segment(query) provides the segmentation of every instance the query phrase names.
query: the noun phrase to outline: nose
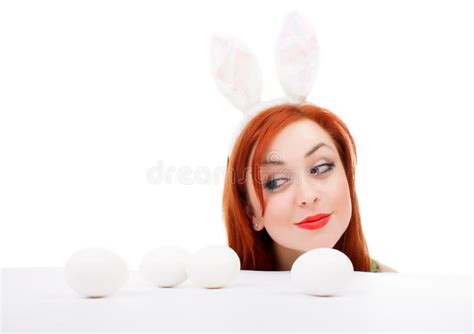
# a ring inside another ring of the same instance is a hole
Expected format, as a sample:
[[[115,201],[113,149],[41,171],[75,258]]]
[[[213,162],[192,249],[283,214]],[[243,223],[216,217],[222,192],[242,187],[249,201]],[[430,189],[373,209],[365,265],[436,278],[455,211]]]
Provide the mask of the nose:
[[[311,180],[310,180],[305,176],[304,175],[301,179],[297,188],[297,193],[296,197],[297,205],[301,206],[305,206],[309,204],[313,204],[319,198],[318,191],[317,193],[314,183],[313,185]]]

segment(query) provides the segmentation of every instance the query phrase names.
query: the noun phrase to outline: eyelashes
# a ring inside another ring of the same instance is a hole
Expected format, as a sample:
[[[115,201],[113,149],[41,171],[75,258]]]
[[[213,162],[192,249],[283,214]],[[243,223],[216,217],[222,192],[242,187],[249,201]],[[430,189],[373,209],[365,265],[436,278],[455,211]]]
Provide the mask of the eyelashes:
[[[331,172],[335,166],[335,164],[333,163],[325,163],[313,167],[311,168],[310,173],[318,176],[321,175]],[[282,178],[276,178],[268,181],[264,184],[264,188],[270,192],[274,191],[280,187],[284,184],[284,182],[288,180],[288,178],[284,177],[280,177]],[[321,168],[326,166],[327,168],[322,171],[320,171]]]
[[[328,172],[332,170],[335,166],[335,164],[333,163],[326,163],[319,165],[312,168],[311,171],[313,171],[317,169],[318,171],[319,169],[319,168],[323,166],[327,166],[328,168],[322,172],[317,174],[323,174]]]

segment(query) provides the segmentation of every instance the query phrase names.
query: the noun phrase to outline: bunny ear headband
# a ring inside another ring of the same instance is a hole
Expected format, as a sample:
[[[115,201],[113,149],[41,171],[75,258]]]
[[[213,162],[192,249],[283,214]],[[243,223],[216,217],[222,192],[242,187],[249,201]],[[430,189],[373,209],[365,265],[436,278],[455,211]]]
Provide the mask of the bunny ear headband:
[[[282,28],[278,37],[275,50],[275,62],[280,84],[284,91],[285,97],[268,101],[261,101],[262,87],[262,77],[260,67],[254,54],[238,39],[215,34],[211,43],[211,68],[213,77],[218,90],[229,100],[231,104],[243,113],[244,117],[234,132],[229,151],[229,155],[237,138],[244,127],[250,119],[258,113],[269,108],[283,103],[296,104],[304,102],[309,94],[317,74],[319,63],[319,47],[315,32],[311,24],[296,12],[292,12],[285,17]]]

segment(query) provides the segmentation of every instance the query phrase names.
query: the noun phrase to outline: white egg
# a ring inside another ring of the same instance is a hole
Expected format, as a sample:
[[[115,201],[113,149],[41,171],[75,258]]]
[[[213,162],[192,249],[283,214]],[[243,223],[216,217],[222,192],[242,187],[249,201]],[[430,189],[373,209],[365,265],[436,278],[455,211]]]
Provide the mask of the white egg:
[[[292,283],[307,294],[319,296],[329,296],[334,295],[347,285],[352,278],[354,270],[353,265],[349,258],[343,253],[335,249],[329,248],[319,248],[307,252],[298,257],[291,268],[291,279]]]
[[[140,269],[143,276],[146,279],[156,286],[161,287],[173,287],[187,280],[187,275],[185,269],[185,264],[187,259],[190,255],[185,249],[175,246],[169,245],[167,246],[162,246],[147,253],[143,258],[140,265]]]
[[[201,287],[208,288],[220,288],[225,286],[235,279],[240,271],[240,260],[236,252],[231,248],[226,245],[212,245],[200,249],[190,256],[186,265],[186,271],[190,280],[195,284]]]
[[[127,266],[124,260],[113,252],[101,247],[91,247],[80,250],[73,254],[65,264],[64,273],[65,280],[68,285],[80,295],[93,298],[98,297],[104,297],[112,294],[122,287],[125,283],[128,277],[128,271]]]

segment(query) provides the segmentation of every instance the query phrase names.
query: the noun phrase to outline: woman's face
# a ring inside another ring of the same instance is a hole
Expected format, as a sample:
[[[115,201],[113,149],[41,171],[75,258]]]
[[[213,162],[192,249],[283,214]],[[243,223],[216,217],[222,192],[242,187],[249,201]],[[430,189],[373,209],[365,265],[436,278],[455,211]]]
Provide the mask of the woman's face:
[[[324,247],[331,248],[335,245],[348,226],[352,211],[350,194],[345,171],[335,146],[330,136],[314,121],[304,119],[292,123],[283,129],[273,140],[264,154],[260,174],[266,208],[265,215],[261,216],[262,210],[253,186],[250,167],[246,170],[246,187],[251,207],[247,207],[248,213],[253,216],[252,225],[255,230],[259,231],[265,228],[279,249],[305,252],[312,249]],[[329,223],[322,228],[314,230],[302,229],[295,224],[308,217],[320,213],[330,214]],[[250,162],[253,158],[254,148],[251,153]],[[258,227],[254,227],[254,223],[258,223]]]

